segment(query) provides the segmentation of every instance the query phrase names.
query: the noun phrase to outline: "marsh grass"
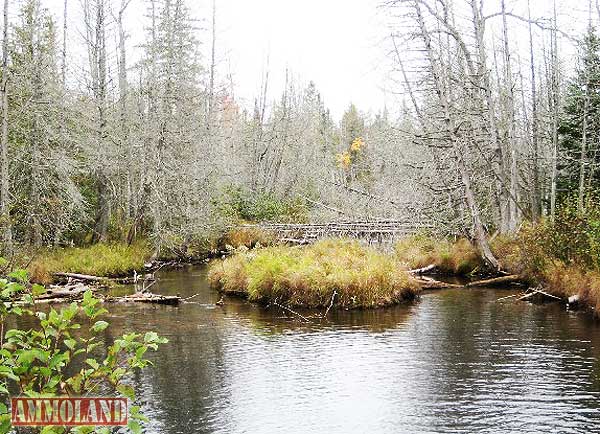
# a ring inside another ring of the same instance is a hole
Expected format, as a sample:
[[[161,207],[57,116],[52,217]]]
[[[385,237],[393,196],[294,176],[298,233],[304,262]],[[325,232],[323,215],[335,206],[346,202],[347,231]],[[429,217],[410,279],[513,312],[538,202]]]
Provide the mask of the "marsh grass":
[[[136,270],[142,270],[145,262],[151,257],[152,251],[151,247],[146,242],[139,242],[131,245],[123,244],[96,244],[91,246],[54,249],[43,252],[32,261],[28,268],[32,281],[44,284],[53,283],[53,273],[60,272],[67,272],[85,274],[104,277],[113,277],[126,275]]]
[[[335,305],[342,308],[370,308],[390,305],[414,299],[418,292],[418,284],[406,273],[406,269],[392,256],[385,255],[362,246],[357,242],[331,238],[303,248],[284,246],[268,247],[251,251],[245,250],[221,261],[217,261],[212,264],[209,271],[209,280],[212,287],[228,294],[246,295],[250,301],[265,303],[276,301],[290,306],[315,308],[328,306],[335,290],[336,294]]]
[[[265,247],[275,244],[276,240],[275,235],[267,231],[253,227],[240,227],[238,228],[229,230],[219,239],[218,244],[221,249],[224,250],[229,246],[236,249],[243,246],[250,249],[259,246]]]
[[[411,269],[415,269],[425,267],[434,264],[439,272],[444,274],[459,275],[469,275],[483,268],[483,262],[474,246],[466,239],[462,238],[455,241],[443,239],[436,239],[422,235],[416,235],[414,236],[405,238],[397,242],[395,246],[395,253],[398,260],[404,263]]]

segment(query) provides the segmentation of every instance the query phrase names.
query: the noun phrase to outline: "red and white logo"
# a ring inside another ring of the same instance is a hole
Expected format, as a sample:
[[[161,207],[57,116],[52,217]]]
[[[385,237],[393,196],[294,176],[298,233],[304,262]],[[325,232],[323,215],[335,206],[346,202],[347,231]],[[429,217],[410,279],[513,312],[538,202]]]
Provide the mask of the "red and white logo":
[[[96,397],[71,397],[37,398],[20,397],[11,399],[11,422],[13,426],[44,426],[48,425],[67,426],[126,426],[128,419],[128,398]]]

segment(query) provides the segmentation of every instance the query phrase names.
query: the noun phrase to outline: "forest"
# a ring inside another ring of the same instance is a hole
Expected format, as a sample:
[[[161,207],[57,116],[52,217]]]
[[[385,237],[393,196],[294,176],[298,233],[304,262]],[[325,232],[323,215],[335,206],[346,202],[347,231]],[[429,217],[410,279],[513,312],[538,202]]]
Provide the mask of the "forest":
[[[225,49],[219,36],[223,23],[218,0],[207,1],[206,16],[198,17],[190,0],[55,0],[3,0],[0,77],[0,266],[2,367],[0,393],[8,393],[8,381],[16,379],[22,393],[78,394],[95,389],[88,381],[94,376],[122,395],[136,399],[127,379],[150,364],[143,354],[168,342],[153,332],[108,339],[104,358],[88,359],[93,372],[69,377],[62,371],[79,345],[96,345],[71,335],[81,321],[97,337],[107,328],[100,302],[145,302],[155,305],[183,304],[200,294],[160,293],[159,270],[207,262],[206,282],[219,296],[210,306],[224,306],[235,296],[282,312],[303,323],[327,321],[331,310],[349,311],[411,303],[429,290],[516,285],[522,292],[502,294],[502,299],[554,301],[598,314],[600,297],[600,1],[420,0],[382,0],[372,4],[386,24],[377,45],[388,80],[381,84],[392,97],[375,110],[350,103],[340,117],[331,111],[318,82],[285,68],[283,86],[274,85],[267,59],[251,102],[238,96],[235,76],[219,66]],[[388,232],[403,232],[388,249],[378,249],[352,238]],[[5,320],[31,313],[43,331],[4,330]],[[25,306],[73,301],[79,302],[47,315],[23,310]],[[105,288],[134,283],[134,295],[102,295]],[[135,408],[130,429],[137,433],[147,421]],[[128,363],[127,371],[111,376],[121,360]],[[133,33],[141,35],[142,44],[128,43]],[[143,22],[141,29],[131,24],[134,16]],[[327,236],[331,228],[345,238]],[[40,370],[35,358],[53,371]],[[29,354],[37,344],[42,353]]]
[[[578,213],[583,213],[595,187],[597,143],[595,88],[597,84],[599,44],[595,26],[599,10],[589,5],[589,24],[583,34],[569,36],[560,29],[556,15],[533,17],[526,7],[522,16],[508,10],[504,1],[493,7],[478,1],[463,2],[393,1],[380,5],[393,20],[391,34],[382,50],[388,50],[392,75],[403,100],[393,116],[385,106],[376,114],[366,114],[351,104],[339,122],[333,119],[314,82],[303,83],[290,72],[279,96],[270,87],[267,69],[252,108],[235,100],[233,84],[215,74],[217,4],[207,30],[199,33],[185,1],[149,1],[144,4],[145,37],[139,61],[127,62],[125,19],[130,2],[86,1],[81,4],[83,22],[76,25],[85,45],[87,64],[71,72],[68,20],[35,1],[5,2],[2,74],[3,79],[0,204],[3,249],[6,253],[19,246],[49,247],[115,241],[131,243],[138,238],[150,239],[156,252],[175,250],[218,229],[232,219],[282,221],[373,220],[391,218],[433,227],[436,234],[469,236],[492,265],[496,265],[486,245],[488,235],[515,232],[523,222],[555,217],[561,198],[575,197]],[[575,45],[577,67],[567,69],[566,64],[575,59],[562,57],[561,45]],[[527,38],[526,49],[510,36],[517,25]],[[212,59],[199,57],[200,39],[211,46]]]

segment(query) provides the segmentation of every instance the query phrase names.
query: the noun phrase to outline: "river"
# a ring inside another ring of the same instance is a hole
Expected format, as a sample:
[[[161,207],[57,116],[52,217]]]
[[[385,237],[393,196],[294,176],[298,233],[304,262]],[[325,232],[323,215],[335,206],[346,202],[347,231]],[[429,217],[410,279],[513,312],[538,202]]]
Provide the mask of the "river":
[[[111,335],[131,330],[156,330],[171,341],[152,356],[155,366],[138,375],[134,381],[146,415],[151,419],[146,432],[166,434],[217,433],[341,433],[471,433],[598,432],[600,428],[600,326],[589,315],[567,311],[557,304],[538,305],[497,299],[515,292],[508,289],[455,289],[423,293],[419,303],[374,311],[330,312],[327,322],[306,324],[278,309],[265,309],[237,299],[227,299],[224,306],[214,306],[220,296],[208,288],[205,267],[192,267],[160,272],[153,292],[164,294],[199,295],[180,307],[145,305],[111,305]]]

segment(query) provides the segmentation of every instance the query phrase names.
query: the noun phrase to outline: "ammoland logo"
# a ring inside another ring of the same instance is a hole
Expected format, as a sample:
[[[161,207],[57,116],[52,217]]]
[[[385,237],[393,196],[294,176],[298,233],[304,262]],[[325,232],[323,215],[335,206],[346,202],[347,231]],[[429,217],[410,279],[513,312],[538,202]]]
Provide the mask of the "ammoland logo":
[[[50,425],[65,426],[126,426],[128,419],[128,398],[94,397],[68,397],[42,398],[14,397],[11,401],[11,422],[13,426],[46,426]]]

